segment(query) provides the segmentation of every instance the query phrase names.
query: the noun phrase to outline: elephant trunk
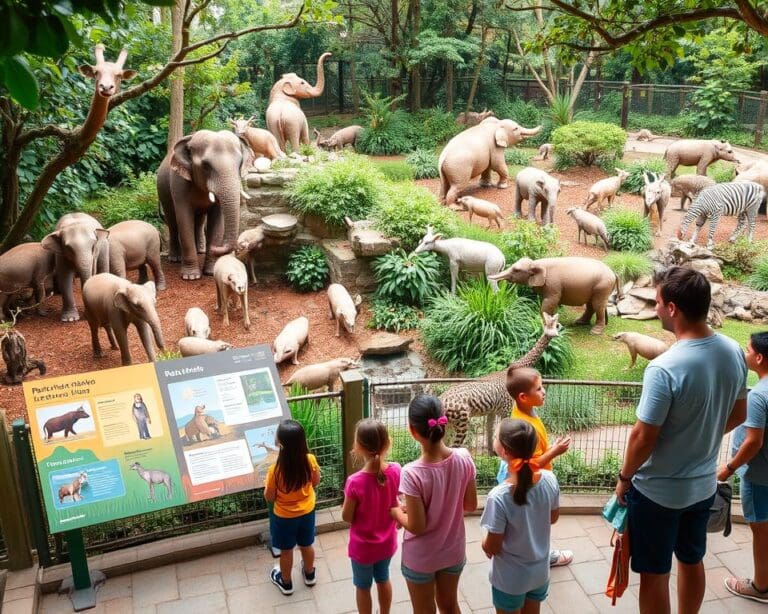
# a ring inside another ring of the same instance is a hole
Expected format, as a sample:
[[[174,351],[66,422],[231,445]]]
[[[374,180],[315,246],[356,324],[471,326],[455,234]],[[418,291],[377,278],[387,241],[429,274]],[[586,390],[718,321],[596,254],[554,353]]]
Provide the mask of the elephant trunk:
[[[241,188],[239,177],[236,175],[232,181],[233,185],[228,186],[226,190],[220,190],[216,191],[216,199],[220,206],[224,227],[222,245],[211,244],[209,252],[212,256],[217,257],[230,253],[235,250],[239,233],[240,210],[241,194]]]
[[[317,81],[315,86],[309,89],[310,96],[315,98],[323,94],[325,82],[324,75],[324,62],[326,58],[332,55],[330,52],[325,52],[319,58],[317,64]]]
[[[521,133],[523,138],[527,138],[538,135],[544,127],[540,125],[532,129],[521,128]]]
[[[96,273],[94,269],[96,263],[94,259],[90,262],[78,262],[75,267],[77,273],[80,278],[81,282],[81,287],[90,277]]]
[[[159,317],[156,315],[148,322],[153,334],[156,344],[161,351],[165,351],[165,346],[160,322]]]

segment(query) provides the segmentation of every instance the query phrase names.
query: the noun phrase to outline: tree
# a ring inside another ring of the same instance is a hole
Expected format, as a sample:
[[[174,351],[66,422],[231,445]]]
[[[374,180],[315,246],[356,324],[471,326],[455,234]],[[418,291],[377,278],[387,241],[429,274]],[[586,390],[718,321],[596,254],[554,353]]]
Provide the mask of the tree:
[[[59,174],[82,158],[100,130],[109,111],[159,86],[179,68],[202,63],[221,54],[231,42],[247,34],[293,28],[307,22],[337,20],[329,13],[335,3],[324,0],[307,0],[289,3],[276,15],[263,10],[258,14],[265,22],[217,33],[197,41],[190,40],[194,22],[208,6],[212,0],[183,0],[181,46],[153,74],[137,84],[110,97],[106,105],[98,94],[93,97],[89,116],[76,128],[64,128],[55,123],[29,128],[25,126],[29,115],[9,96],[0,96],[0,114],[2,121],[3,157],[0,168],[0,198],[4,206],[0,214],[0,252],[5,250],[21,241],[33,221],[40,211],[44,198]],[[28,196],[20,203],[19,180],[17,170],[24,151],[32,144],[43,139],[55,139],[57,146],[39,173]]]

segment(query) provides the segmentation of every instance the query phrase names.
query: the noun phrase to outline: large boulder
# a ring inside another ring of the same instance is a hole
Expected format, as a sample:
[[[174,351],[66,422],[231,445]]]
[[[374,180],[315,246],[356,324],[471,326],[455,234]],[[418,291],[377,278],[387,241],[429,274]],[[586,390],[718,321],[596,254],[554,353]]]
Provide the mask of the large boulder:
[[[387,332],[379,332],[362,341],[359,346],[362,356],[388,355],[406,352],[413,341],[413,339],[399,336],[399,335]]]

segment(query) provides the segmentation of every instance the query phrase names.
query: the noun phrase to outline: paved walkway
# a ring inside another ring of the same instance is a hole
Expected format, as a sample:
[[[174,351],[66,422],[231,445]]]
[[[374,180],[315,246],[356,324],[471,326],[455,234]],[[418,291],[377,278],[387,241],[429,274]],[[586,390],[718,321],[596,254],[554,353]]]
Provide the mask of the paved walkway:
[[[297,560],[294,569],[295,593],[290,597],[282,596],[267,578],[274,561],[264,547],[250,547],[109,579],[99,592],[97,608],[89,611],[95,614],[272,614],[340,614],[355,611],[351,572],[346,553],[347,530],[320,534],[316,542],[318,585],[308,589],[300,581]],[[633,574],[630,588],[613,609],[604,592],[612,552],[609,542],[611,532],[600,516],[563,516],[553,528],[553,540],[556,547],[571,548],[575,553],[575,561],[571,566],[552,570],[550,595],[541,613],[637,612],[637,576]],[[751,575],[751,534],[745,525],[735,525],[731,537],[711,536],[705,562],[708,583],[702,613],[738,612],[742,614],[768,611],[763,605],[732,596],[723,586],[723,578],[730,574]],[[480,547],[481,532],[478,516],[467,517],[467,564],[460,583],[461,612],[491,614],[490,588],[487,577],[488,563]],[[391,566],[394,591],[393,614],[411,613],[407,589],[400,573],[398,552]],[[46,595],[41,601],[41,613],[60,614],[73,612],[66,596]],[[674,598],[674,579],[671,583]]]

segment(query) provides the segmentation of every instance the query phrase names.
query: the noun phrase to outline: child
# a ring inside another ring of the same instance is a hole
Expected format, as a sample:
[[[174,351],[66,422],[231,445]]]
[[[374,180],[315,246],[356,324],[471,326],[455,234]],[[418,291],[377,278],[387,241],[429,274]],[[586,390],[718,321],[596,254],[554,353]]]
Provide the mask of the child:
[[[516,368],[508,371],[506,384],[508,392],[515,402],[510,418],[526,421],[531,424],[537,435],[537,447],[533,456],[538,458],[539,467],[548,471],[552,471],[552,460],[567,451],[571,441],[570,437],[560,438],[550,447],[545,426],[536,412],[534,408],[543,406],[546,394],[541,376],[537,370],[532,368]],[[552,550],[550,554],[550,567],[569,565],[573,560],[573,552],[569,550]],[[507,464],[502,458],[496,480],[500,484],[504,483],[508,476],[507,469]]]
[[[371,614],[373,606],[370,587],[375,579],[377,587],[380,614],[389,614],[392,600],[392,587],[389,577],[390,560],[397,550],[397,527],[390,514],[390,509],[398,505],[397,499],[401,468],[399,464],[385,462],[384,457],[390,446],[389,436],[385,425],[371,418],[358,422],[352,453],[366,461],[363,469],[348,477],[345,487],[345,498],[342,511],[342,520],[351,523],[348,552],[351,561],[358,613]]]
[[[549,555],[551,524],[557,521],[559,513],[559,487],[553,472],[540,469],[535,453],[538,448],[536,431],[530,422],[505,418],[501,422],[494,439],[494,449],[509,467],[509,476],[504,483],[497,486],[489,493],[481,520],[481,526],[488,531],[482,542],[482,548],[491,561],[490,579],[494,606],[497,614],[519,613],[538,614],[541,602],[547,598],[549,584]]]
[[[314,561],[315,555],[313,546],[315,531],[315,487],[320,483],[320,470],[315,456],[309,453],[304,430],[299,422],[288,419],[280,422],[276,432],[276,440],[279,450],[277,462],[269,467],[265,480],[265,500],[274,503],[273,512],[270,516],[270,532],[273,547],[281,549],[279,565],[270,571],[270,579],[284,595],[291,595],[294,589],[292,583],[293,547],[299,546],[302,559],[302,574],[305,585],[312,586],[316,583]]]
[[[137,393],[134,396],[134,402],[132,408],[132,414],[138,429],[140,439],[152,439],[148,428],[148,424],[151,423],[151,418],[144,402],[141,394]]]
[[[447,422],[440,400],[430,395],[419,395],[412,400],[409,407],[408,426],[410,434],[421,446],[422,453],[420,458],[404,467],[401,476],[400,492],[405,495],[405,505],[391,509],[394,519],[404,527],[401,571],[406,580],[414,613],[434,612],[436,602],[442,613],[459,613],[457,594],[459,578],[465,563],[465,531],[463,513],[476,510],[477,504],[475,477],[475,467],[469,452],[463,448],[448,448],[443,441]]]

